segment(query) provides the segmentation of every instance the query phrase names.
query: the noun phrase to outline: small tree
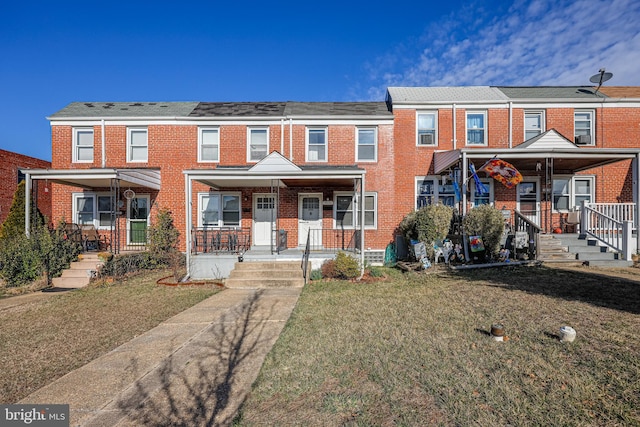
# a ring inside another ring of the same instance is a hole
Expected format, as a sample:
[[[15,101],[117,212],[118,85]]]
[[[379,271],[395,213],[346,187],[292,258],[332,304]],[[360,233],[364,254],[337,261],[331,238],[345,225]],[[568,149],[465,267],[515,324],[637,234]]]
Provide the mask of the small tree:
[[[179,231],[175,227],[173,222],[172,213],[167,209],[164,208],[159,210],[154,224],[149,229],[149,249],[152,254],[157,255],[166,255],[171,253],[177,251],[179,238]]]
[[[26,185],[23,180],[18,186],[14,194],[12,204],[7,217],[0,228],[0,239],[4,239],[25,233],[25,189]],[[31,207],[32,219],[36,219],[35,220],[31,227],[35,228],[44,224],[45,222],[44,217],[37,207],[35,202],[32,198],[31,202],[32,206]]]
[[[463,221],[464,230],[467,235],[477,235],[482,237],[485,249],[491,256],[496,257],[500,249],[500,244],[504,230],[504,217],[501,211],[489,205],[481,205],[470,210],[465,217]]]

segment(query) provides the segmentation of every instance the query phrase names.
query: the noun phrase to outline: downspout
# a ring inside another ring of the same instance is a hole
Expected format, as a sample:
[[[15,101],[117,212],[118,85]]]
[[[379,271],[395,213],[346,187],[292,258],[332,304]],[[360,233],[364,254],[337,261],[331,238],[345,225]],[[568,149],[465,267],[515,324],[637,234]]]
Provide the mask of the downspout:
[[[512,124],[513,116],[513,102],[509,100],[508,106],[509,104],[509,114],[508,133],[509,131],[508,140],[509,147],[511,150],[513,142],[512,138],[513,122]]]
[[[31,189],[32,185],[31,174],[27,172],[25,175],[25,236],[30,237],[30,212],[31,200],[30,202],[31,194]]]
[[[452,108],[452,122],[453,130],[452,134],[453,140],[453,150],[457,150],[457,142],[456,121],[456,113],[457,109],[455,103],[453,103]]]
[[[281,153],[279,153],[284,155],[284,118],[282,118],[281,121],[281,140],[280,149]]]
[[[192,220],[191,203],[191,178],[187,172],[185,175],[185,222],[186,266],[186,277],[184,278],[189,278],[191,274],[191,242],[192,238],[191,233]]]
[[[292,163],[293,161],[293,144],[292,125],[292,118],[289,118],[289,159]]]
[[[106,138],[105,133],[105,121],[103,118],[101,121],[101,145],[102,161],[101,166],[103,169],[106,168],[106,147],[105,142]]]

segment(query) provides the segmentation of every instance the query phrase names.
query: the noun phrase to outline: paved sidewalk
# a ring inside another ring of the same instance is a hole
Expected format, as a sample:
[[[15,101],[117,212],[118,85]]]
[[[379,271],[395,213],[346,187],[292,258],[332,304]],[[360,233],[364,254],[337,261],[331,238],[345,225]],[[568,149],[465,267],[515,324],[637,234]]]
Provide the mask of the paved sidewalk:
[[[297,302],[301,288],[268,288],[264,289],[226,289],[163,323],[155,328],[33,393],[18,403],[55,404],[70,404],[71,426],[210,425],[230,425],[257,376],[265,357],[277,339]]]

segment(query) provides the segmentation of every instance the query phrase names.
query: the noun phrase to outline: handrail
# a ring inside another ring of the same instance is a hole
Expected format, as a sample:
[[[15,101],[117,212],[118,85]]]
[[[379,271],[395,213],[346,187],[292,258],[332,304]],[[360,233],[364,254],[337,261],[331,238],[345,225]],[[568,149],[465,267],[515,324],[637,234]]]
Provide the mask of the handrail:
[[[308,275],[308,268],[310,252],[310,248],[311,230],[309,230],[304,252],[303,253],[301,265],[302,273],[303,273],[304,285],[308,284],[307,283]]]
[[[537,249],[539,246],[539,235],[542,228],[533,222],[518,210],[514,209],[514,225],[516,231],[523,231],[527,233],[528,239],[528,256],[530,260],[537,259]]]
[[[631,243],[633,223],[629,220],[619,221],[612,217],[604,214],[595,208],[593,208],[585,203],[582,207],[581,222],[581,232],[592,237],[606,245],[614,250],[623,254],[625,260],[631,260],[632,247]]]

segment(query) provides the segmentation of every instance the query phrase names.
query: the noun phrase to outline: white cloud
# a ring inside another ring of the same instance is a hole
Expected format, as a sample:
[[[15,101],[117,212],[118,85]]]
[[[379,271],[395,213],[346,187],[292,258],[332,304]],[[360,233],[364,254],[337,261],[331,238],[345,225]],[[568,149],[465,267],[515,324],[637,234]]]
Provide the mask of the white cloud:
[[[640,2],[634,0],[541,0],[530,2],[515,0],[506,9],[482,10],[479,4],[468,4],[461,10],[430,24],[421,38],[412,46],[405,46],[381,57],[369,66],[371,83],[368,96],[382,94],[387,86],[532,85],[589,85],[589,77],[604,67],[615,75],[609,85],[640,85],[640,12]]]

